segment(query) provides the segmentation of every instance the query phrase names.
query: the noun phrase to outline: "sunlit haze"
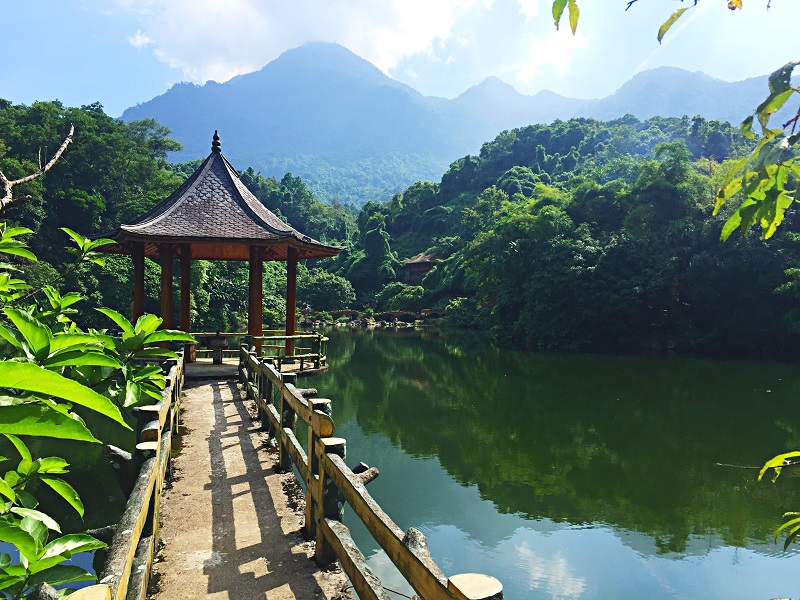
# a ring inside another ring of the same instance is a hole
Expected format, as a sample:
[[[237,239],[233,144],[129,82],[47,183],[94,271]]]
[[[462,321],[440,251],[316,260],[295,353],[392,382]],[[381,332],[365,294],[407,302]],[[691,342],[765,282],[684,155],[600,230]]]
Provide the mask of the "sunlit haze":
[[[678,66],[730,81],[766,74],[800,54],[797,41],[789,25],[800,21],[800,1],[774,0],[768,11],[765,0],[747,0],[742,11],[728,11],[725,0],[704,0],[685,14],[660,46],[655,38],[659,26],[675,9],[691,4],[668,0],[641,0],[625,12],[625,0],[581,0],[580,26],[575,37],[565,28],[554,30],[549,0],[304,0],[268,3],[251,0],[39,0],[4,3],[3,31],[8,57],[0,74],[0,97],[19,103],[57,99],[72,107],[99,101],[110,115],[118,116],[127,107],[157,96],[177,82],[225,81],[236,75],[257,70],[285,51],[309,41],[337,42],[376,65],[390,76],[428,95],[454,97],[493,74],[527,95],[546,89],[577,98],[605,97],[639,71],[663,65]]]

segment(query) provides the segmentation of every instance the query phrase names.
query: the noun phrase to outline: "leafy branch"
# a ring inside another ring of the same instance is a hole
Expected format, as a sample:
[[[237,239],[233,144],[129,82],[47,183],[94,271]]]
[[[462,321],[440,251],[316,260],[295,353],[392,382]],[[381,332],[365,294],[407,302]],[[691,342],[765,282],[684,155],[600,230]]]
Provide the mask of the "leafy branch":
[[[552,7],[552,11],[556,28],[558,29],[565,6],[569,5],[570,24],[573,34],[576,32],[579,12],[577,4],[577,0],[554,0]],[[657,38],[660,44],[668,31],[683,15],[686,11],[697,6],[699,0],[691,0],[691,6],[687,6],[674,11],[658,30]],[[730,10],[741,10],[743,7],[743,0],[724,0]],[[629,10],[639,0],[628,0],[626,3],[625,11]],[[771,0],[767,0],[765,8],[769,9],[771,5]]]
[[[84,507],[76,491],[58,475],[68,474],[68,463],[60,457],[49,457],[34,459],[26,445],[17,436],[5,435],[20,455],[20,460],[16,468],[8,469],[0,481],[0,540],[11,544],[19,551],[19,563],[13,564],[10,554],[0,553],[0,597],[14,599],[27,597],[32,589],[40,584],[59,585],[94,579],[93,575],[77,565],[61,565],[64,561],[71,558],[73,554],[104,548],[106,544],[86,534],[70,534],[60,536],[48,542],[50,532],[61,533],[60,525],[51,517],[39,509],[39,503],[30,492],[39,482],[52,489],[83,518]],[[9,461],[7,457],[0,457],[0,462]]]

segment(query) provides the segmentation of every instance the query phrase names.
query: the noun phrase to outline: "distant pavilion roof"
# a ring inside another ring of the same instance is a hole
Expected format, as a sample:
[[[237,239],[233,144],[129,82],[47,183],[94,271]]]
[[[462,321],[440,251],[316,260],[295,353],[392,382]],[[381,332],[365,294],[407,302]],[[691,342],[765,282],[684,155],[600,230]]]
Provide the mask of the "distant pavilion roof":
[[[131,223],[122,225],[110,236],[118,243],[102,248],[106,252],[131,254],[130,242],[145,242],[145,256],[152,258],[159,258],[159,243],[189,244],[192,259],[221,260],[249,260],[251,246],[264,247],[264,260],[287,261],[288,247],[296,247],[298,259],[321,258],[337,255],[343,248],[324,244],[294,229],[265,207],[241,181],[233,167],[221,153],[218,135],[215,131],[211,153],[192,175],[171,195],[148,212]]]

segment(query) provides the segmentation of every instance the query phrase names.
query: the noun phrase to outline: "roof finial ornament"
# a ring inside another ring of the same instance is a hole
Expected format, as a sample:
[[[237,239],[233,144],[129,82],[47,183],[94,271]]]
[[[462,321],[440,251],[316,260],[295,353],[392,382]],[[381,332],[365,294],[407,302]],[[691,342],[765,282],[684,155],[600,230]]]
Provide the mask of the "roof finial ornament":
[[[220,138],[216,129],[215,131],[212,143],[212,152],[215,153],[220,153],[221,151],[221,147]]]

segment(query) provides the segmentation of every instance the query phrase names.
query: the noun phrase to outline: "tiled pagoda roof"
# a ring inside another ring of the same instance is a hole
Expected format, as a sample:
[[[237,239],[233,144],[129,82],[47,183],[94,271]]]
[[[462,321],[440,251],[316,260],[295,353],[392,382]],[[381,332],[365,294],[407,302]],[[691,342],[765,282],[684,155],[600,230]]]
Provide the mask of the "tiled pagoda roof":
[[[195,172],[171,195],[148,212],[131,223],[122,225],[113,236],[118,245],[107,249],[127,253],[127,242],[145,242],[146,256],[158,257],[158,243],[190,244],[191,258],[197,259],[248,260],[250,246],[265,247],[265,260],[285,260],[288,246],[298,248],[298,258],[318,258],[337,255],[343,248],[324,244],[294,229],[265,207],[240,180],[234,168],[220,152],[219,138],[215,132],[211,153]]]

